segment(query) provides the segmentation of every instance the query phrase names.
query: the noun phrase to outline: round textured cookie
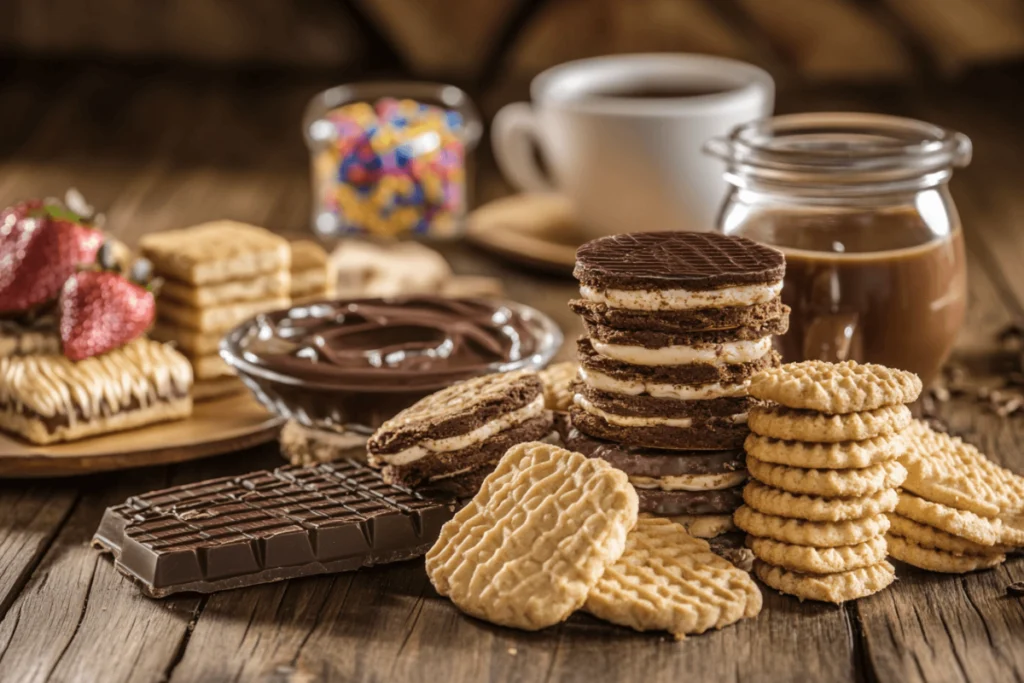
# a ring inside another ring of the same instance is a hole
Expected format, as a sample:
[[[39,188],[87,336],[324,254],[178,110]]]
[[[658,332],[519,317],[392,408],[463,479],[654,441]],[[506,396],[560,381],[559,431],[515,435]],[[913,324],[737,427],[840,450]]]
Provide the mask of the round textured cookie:
[[[814,522],[764,514],[745,505],[737,509],[734,515],[734,521],[737,527],[753,536],[773,539],[787,544],[821,547],[832,547],[857,545],[885,533],[890,528],[890,522],[884,514],[842,522]]]
[[[777,297],[769,301],[748,306],[728,306],[681,310],[647,310],[611,307],[603,303],[577,299],[570,301],[569,308],[587,322],[620,330],[653,331],[683,334],[704,332],[710,330],[730,330],[741,327],[760,328],[779,325],[790,309]]]
[[[592,340],[582,337],[577,344],[580,363],[589,371],[602,373],[614,379],[665,384],[696,385],[715,383],[726,384],[737,384],[748,380],[757,373],[780,364],[780,356],[770,349],[760,357],[748,362],[731,363],[717,362],[694,362],[682,364],[643,365],[621,361],[602,355],[595,349]]]
[[[903,442],[899,434],[859,441],[819,444],[796,441],[785,441],[751,433],[746,439],[744,445],[747,454],[764,462],[808,469],[828,469],[841,470],[866,468],[896,459],[903,448]]]
[[[785,334],[788,330],[790,310],[788,306],[783,306],[779,317],[767,320],[762,323],[755,323],[728,329],[680,332],[672,329],[620,329],[592,322],[583,317],[582,322],[589,337],[609,344],[638,346],[651,349],[656,349],[674,346],[686,346],[704,344],[720,344],[738,341],[756,341],[768,336]],[[652,322],[657,326],[657,320]]]
[[[571,385],[576,378],[578,370],[577,362],[568,361],[551,365],[537,373],[542,384],[546,407],[550,410],[563,412],[567,411],[572,401]]]
[[[583,244],[577,251],[574,276],[583,286],[597,289],[706,291],[728,287],[776,283],[782,280],[785,273],[785,259],[781,251],[742,237],[733,237],[711,232],[664,231],[615,235],[599,238]]]
[[[895,571],[892,565],[885,561],[870,566],[842,572],[818,575],[793,572],[756,560],[754,568],[756,576],[767,585],[783,593],[803,599],[840,604],[844,602],[869,596],[886,588],[895,580]]]
[[[988,546],[979,544],[924,524],[912,520],[896,513],[890,513],[888,517],[890,521],[890,528],[889,533],[902,537],[922,547],[938,550],[957,555],[982,555],[996,552],[1003,553],[1009,549],[999,546]]]
[[[701,420],[694,418],[687,427],[667,425],[648,426],[642,427],[611,424],[603,417],[594,415],[574,404],[570,409],[571,422],[577,429],[593,437],[620,442],[630,446],[670,450],[727,450],[741,447],[748,432],[744,422],[738,422],[728,418],[712,417]]]
[[[743,503],[742,486],[737,486],[730,489],[701,491],[667,491],[656,489],[635,488],[639,501],[639,512],[661,516],[730,514]]]
[[[535,631],[565,620],[583,604],[608,567],[620,559],[626,546],[627,535],[637,522],[637,498],[625,475],[604,462],[545,444],[531,443],[513,446],[484,481],[479,493],[442,527],[438,540],[425,556],[425,569],[435,589],[466,613],[496,624]]]
[[[714,539],[726,534],[736,532],[738,528],[735,523],[731,514],[724,515],[674,515],[666,517],[670,520],[683,526],[689,534],[695,537],[705,539]]]
[[[814,411],[793,409],[780,406],[760,406],[750,410],[748,424],[753,433],[773,438],[814,443],[827,443],[862,440],[892,435],[905,429],[912,422],[912,413],[906,405],[899,404],[868,411],[843,414],[829,415]]]
[[[1024,527],[1013,524],[998,517],[985,517],[972,512],[929,501],[902,490],[895,510],[899,515],[920,523],[985,546],[1024,546]]]
[[[797,363],[791,363],[767,370],[751,379],[750,393],[757,398],[777,403],[790,408],[816,411],[831,414],[843,414],[873,410],[892,405],[910,403],[916,400],[922,390],[922,383],[916,374],[875,364],[859,364],[854,361],[831,363],[820,361],[804,361]]]
[[[996,552],[978,555],[964,554],[955,554],[922,546],[900,536],[890,533],[888,537],[889,554],[895,559],[918,568],[934,572],[960,574],[995,567],[1007,560],[1004,554]]]
[[[896,460],[892,460],[860,469],[848,469],[844,470],[799,468],[765,462],[748,455],[747,466],[751,477],[769,486],[792,493],[830,497],[843,497],[872,495],[884,489],[897,489],[906,477],[906,469]]]
[[[588,595],[584,610],[606,621],[632,628],[638,631],[663,630],[670,632],[678,639],[713,629],[720,629],[741,619],[756,617],[762,606],[762,593],[748,574],[711,552],[708,543],[692,537],[679,525],[663,519],[641,518],[627,537],[625,551],[617,562],[610,565]]]
[[[877,536],[857,545],[821,548],[783,543],[770,539],[747,536],[747,544],[757,558],[768,564],[796,572],[816,574],[827,574],[846,571],[874,565],[886,559],[887,549],[885,536]]]
[[[767,486],[757,481],[751,481],[744,487],[743,498],[746,505],[764,514],[800,519],[815,522],[836,522],[860,519],[894,511],[900,496],[895,489],[885,489],[871,495],[859,497],[828,498],[816,496],[794,494]]]

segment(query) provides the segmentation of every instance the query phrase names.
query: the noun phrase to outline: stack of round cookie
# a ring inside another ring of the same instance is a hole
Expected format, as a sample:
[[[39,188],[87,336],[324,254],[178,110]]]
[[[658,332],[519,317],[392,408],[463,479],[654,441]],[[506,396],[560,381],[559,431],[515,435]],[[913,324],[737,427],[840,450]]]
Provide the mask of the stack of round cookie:
[[[779,364],[770,336],[786,332],[789,312],[779,299],[786,262],[780,252],[747,239],[706,233],[662,232],[611,236],[587,243],[578,250],[574,274],[580,282],[581,299],[571,302],[571,308],[582,317],[588,335],[578,341],[579,374],[570,411],[573,428],[566,446],[592,457],[601,457],[628,474],[639,495],[641,512],[675,518],[697,536],[713,537],[733,529],[731,514],[741,503],[745,473],[742,445],[747,435],[747,412],[755,402],[746,391],[751,375]]]
[[[887,561],[888,514],[897,507],[898,489],[908,474],[898,460],[905,443],[901,432],[912,422],[907,404],[915,400],[921,391],[921,381],[911,373],[870,364],[809,362],[786,364],[753,377],[749,393],[772,404],[751,409],[749,416],[750,435],[746,440],[747,464],[752,480],[744,490],[745,505],[736,512],[735,523],[748,533],[747,544],[756,556],[755,573],[765,584],[796,597],[838,603],[870,595],[888,586],[894,579],[894,569]]]

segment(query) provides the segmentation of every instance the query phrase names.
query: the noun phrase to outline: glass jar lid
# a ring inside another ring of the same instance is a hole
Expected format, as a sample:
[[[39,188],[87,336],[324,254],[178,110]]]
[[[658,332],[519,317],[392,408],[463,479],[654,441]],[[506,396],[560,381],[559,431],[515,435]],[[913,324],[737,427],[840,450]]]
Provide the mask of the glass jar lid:
[[[971,161],[972,145],[968,136],[923,121],[886,115],[859,113],[806,113],[763,119],[738,126],[728,137],[713,139],[705,145],[705,152],[726,161],[725,180],[738,187],[748,189],[773,185],[814,194],[838,193],[855,195],[891,191],[909,191],[933,186],[948,180],[954,167],[964,167]]]

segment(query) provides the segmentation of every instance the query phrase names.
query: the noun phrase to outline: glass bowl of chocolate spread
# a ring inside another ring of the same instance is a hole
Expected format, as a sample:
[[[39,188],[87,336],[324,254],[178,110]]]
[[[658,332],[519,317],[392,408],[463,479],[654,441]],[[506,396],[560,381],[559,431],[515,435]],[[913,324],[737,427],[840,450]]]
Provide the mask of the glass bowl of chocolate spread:
[[[384,421],[425,396],[455,383],[482,374],[545,367],[562,344],[563,336],[557,325],[540,311],[516,302],[485,299],[412,296],[386,299],[372,298],[325,301],[259,315],[234,328],[223,340],[220,353],[259,400],[271,411],[314,428],[370,433]]]
[[[873,362],[916,372],[926,382],[935,377],[952,348],[966,312],[966,262],[961,222],[947,186],[954,168],[968,165],[972,146],[967,136],[925,122],[891,116],[855,113],[814,113],[781,116],[739,126],[728,138],[710,141],[705,150],[727,162],[725,176],[731,187],[719,216],[718,227],[725,234],[745,236],[781,249],[787,258],[782,299],[791,308],[789,332],[777,340],[785,362],[813,359]]]

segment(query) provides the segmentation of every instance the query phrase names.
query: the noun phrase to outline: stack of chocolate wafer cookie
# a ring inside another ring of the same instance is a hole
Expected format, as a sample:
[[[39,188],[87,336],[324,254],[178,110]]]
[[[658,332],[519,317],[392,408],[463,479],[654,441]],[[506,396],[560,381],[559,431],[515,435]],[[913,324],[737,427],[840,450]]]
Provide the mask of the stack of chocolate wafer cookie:
[[[898,488],[908,475],[898,459],[905,445],[902,433],[912,420],[906,404],[915,401],[921,390],[921,381],[912,373],[870,364],[807,361],[774,368],[756,375],[750,383],[750,394],[771,404],[752,408],[748,418],[752,434],[746,439],[747,465],[752,479],[743,492],[745,505],[736,512],[735,523],[748,533],[747,544],[756,556],[755,573],[766,585],[803,599],[840,603],[879,592],[894,580],[894,569],[887,561],[886,533],[890,525],[888,515],[897,507]]]
[[[571,302],[572,309],[582,317],[588,335],[578,341],[580,370],[570,411],[574,428],[566,444],[575,451],[604,459],[626,472],[638,492],[641,512],[676,519],[697,536],[709,538],[734,530],[731,513],[740,505],[746,475],[742,445],[747,435],[747,412],[755,402],[747,393],[750,376],[780,363],[770,336],[786,332],[789,312],[780,299],[785,263],[781,253],[747,239],[713,234],[662,232],[612,236],[592,241],[578,249],[575,275],[581,284],[581,299]]]
[[[990,461],[976,448],[958,438],[935,431],[923,422],[914,421],[905,433],[906,446],[899,459],[908,471],[896,510],[889,517],[888,547],[890,556],[918,568],[945,573],[961,573],[994,567],[1006,560],[1005,551],[1024,546],[1024,478]]]

